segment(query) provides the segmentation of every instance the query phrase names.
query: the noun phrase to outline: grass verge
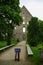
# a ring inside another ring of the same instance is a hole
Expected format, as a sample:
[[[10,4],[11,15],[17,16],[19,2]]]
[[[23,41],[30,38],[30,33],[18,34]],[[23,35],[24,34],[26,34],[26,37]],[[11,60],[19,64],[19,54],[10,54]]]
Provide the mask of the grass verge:
[[[0,48],[7,46],[7,42],[5,41],[0,41]],[[17,45],[15,44],[19,43],[15,40],[12,40],[14,41],[11,41],[11,44]]]
[[[39,60],[40,55],[39,50],[39,48],[43,48],[42,44],[40,44],[35,47],[31,47],[32,50],[34,54],[33,55],[33,56],[28,57],[28,60],[32,62],[34,62],[35,65],[43,65],[43,62],[42,64]]]

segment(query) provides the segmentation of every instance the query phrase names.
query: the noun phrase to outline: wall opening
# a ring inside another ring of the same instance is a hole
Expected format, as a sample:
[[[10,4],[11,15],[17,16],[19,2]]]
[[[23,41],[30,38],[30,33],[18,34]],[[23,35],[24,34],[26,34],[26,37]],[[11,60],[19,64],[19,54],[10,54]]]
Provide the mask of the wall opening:
[[[16,31],[16,26],[15,29]]]
[[[27,28],[23,27],[23,33],[25,33],[26,29]]]
[[[24,24],[25,24],[24,20],[23,23]]]
[[[29,23],[30,22],[27,22],[27,26]]]

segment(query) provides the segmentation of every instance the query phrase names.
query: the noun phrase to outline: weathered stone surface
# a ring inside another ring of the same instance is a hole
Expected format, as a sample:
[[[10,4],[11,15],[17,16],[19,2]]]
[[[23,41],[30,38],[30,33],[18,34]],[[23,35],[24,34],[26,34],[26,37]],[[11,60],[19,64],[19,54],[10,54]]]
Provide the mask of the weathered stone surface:
[[[30,21],[30,20],[32,16],[28,10],[23,6],[21,9],[21,13],[20,14],[23,18],[23,22],[24,20],[25,24],[21,23],[20,26],[16,26],[16,28],[13,32],[13,39],[26,40],[26,33],[27,31],[24,33],[23,32],[23,27],[25,27],[26,31],[27,29],[27,25],[28,23],[26,22]]]

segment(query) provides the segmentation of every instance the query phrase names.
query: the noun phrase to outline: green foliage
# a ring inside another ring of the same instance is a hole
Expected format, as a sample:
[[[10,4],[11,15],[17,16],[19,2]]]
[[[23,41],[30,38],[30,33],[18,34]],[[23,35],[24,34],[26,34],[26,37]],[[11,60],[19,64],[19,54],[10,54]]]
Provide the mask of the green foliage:
[[[38,31],[39,27],[38,18],[34,17],[33,16],[30,22],[29,20],[29,24],[27,28],[27,43],[28,43],[33,46],[36,46],[39,40],[38,33],[40,32]]]
[[[43,48],[42,44],[39,44],[35,47],[31,47],[33,54],[33,56],[31,56],[27,59],[29,60],[35,63],[33,64],[36,65],[43,65],[43,62],[42,64],[39,60],[40,55],[39,50],[39,48],[42,48],[43,50]]]
[[[6,41],[0,41],[0,48],[7,46],[7,45]]]
[[[13,31],[15,25],[19,25],[22,21],[22,17],[20,15],[20,9],[19,4],[19,0],[1,0],[0,3],[0,27],[1,25],[0,30],[0,41],[1,39],[1,35],[3,39],[3,34],[4,36],[4,37],[7,41],[8,46],[10,43],[11,45],[11,42]],[[11,23],[10,21],[11,19]],[[7,36],[6,34],[7,32]]]
[[[7,46],[8,46],[6,41],[0,41],[0,48]],[[19,43],[15,40],[12,40],[11,43],[12,44],[16,45],[17,44]]]
[[[43,21],[39,20],[39,38],[42,43],[43,41]]]

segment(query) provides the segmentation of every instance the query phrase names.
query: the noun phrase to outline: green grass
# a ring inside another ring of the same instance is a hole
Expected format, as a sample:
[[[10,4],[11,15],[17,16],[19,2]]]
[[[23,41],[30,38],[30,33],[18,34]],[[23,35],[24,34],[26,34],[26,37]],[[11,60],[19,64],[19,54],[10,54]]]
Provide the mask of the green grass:
[[[41,62],[40,64],[39,58],[40,54],[39,53],[39,48],[43,48],[42,44],[40,44],[35,47],[31,47],[31,48],[33,52],[33,56],[29,57],[28,60],[34,62],[35,65],[43,65]]]
[[[15,40],[11,40],[13,41],[11,43],[15,45],[19,43]]]
[[[1,48],[7,45],[6,41],[2,41],[1,43],[0,41],[0,48]]]
[[[0,48],[7,46],[7,42],[6,41],[2,41],[2,43],[0,40]],[[15,45],[18,43],[16,40],[13,40],[11,43]]]

